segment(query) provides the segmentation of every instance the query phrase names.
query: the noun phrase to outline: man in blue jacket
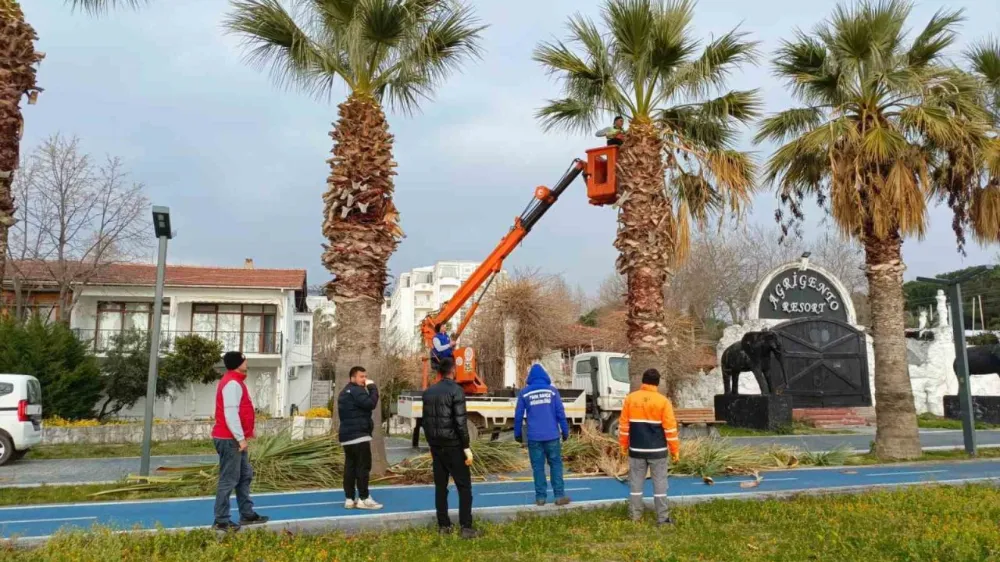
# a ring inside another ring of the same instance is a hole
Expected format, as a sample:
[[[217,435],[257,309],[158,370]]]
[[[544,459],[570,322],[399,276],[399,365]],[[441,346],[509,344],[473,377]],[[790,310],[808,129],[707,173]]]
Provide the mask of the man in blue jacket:
[[[560,432],[563,442],[569,438],[569,428],[560,394],[552,384],[549,376],[541,365],[536,364],[532,366],[526,381],[526,387],[519,393],[515,414],[514,434],[516,442],[523,443],[522,426],[526,416],[528,425],[527,431],[529,455],[533,471],[536,499],[536,505],[542,506],[546,504],[547,488],[544,463],[548,462],[556,505],[563,506],[571,502],[565,494],[561,453]]]

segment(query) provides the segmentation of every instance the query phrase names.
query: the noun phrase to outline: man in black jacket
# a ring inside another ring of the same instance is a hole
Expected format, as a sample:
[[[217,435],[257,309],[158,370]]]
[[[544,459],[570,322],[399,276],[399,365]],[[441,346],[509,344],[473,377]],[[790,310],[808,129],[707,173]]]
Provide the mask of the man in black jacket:
[[[384,507],[369,496],[369,475],[372,467],[371,436],[374,429],[373,412],[378,405],[378,391],[373,381],[368,379],[365,369],[356,365],[349,372],[349,382],[338,395],[339,439],[344,451],[345,463],[344,476],[345,508],[375,510]],[[355,497],[355,488],[357,492],[357,501]]]
[[[470,467],[473,459],[467,425],[466,402],[464,391],[454,380],[454,361],[448,358],[442,358],[439,365],[440,381],[424,391],[422,399],[423,407],[422,425],[432,454],[435,491],[435,502],[439,531],[443,534],[452,532],[452,525],[448,512],[448,483],[449,475],[454,481],[459,495],[459,516],[462,538],[471,539],[480,535],[472,526],[472,495]]]

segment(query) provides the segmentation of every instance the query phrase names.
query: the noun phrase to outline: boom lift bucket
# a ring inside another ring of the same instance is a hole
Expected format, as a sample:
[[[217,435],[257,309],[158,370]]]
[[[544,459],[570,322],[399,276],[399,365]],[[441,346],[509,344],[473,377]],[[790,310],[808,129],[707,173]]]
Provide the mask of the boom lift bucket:
[[[618,146],[607,146],[587,150],[587,191],[590,204],[600,206],[616,203],[617,197],[616,167]]]

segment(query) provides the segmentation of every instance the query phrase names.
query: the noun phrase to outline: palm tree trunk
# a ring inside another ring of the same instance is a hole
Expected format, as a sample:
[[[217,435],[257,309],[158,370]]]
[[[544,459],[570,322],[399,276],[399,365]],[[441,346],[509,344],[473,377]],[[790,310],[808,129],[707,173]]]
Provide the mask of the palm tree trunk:
[[[919,457],[921,452],[912,388],[907,369],[906,355],[903,280],[904,266],[901,255],[902,240],[897,232],[888,239],[881,241],[870,235],[865,237],[866,269],[869,286],[875,361],[876,436],[875,453],[880,459],[907,459]]]
[[[19,146],[23,122],[19,103],[23,95],[35,89],[35,65],[44,55],[35,52],[34,45],[37,35],[27,22],[17,0],[0,0],[0,280],[5,278],[8,249],[8,231],[15,221],[14,217],[15,207],[11,188],[14,174],[19,162]]]
[[[328,240],[322,258],[324,265],[334,275],[327,287],[327,296],[336,303],[336,337],[338,349],[335,364],[336,393],[345,387],[350,367],[358,365],[375,370],[380,341],[380,316],[387,280],[387,262],[402,235],[398,225],[398,214],[392,202],[394,168],[396,164],[392,159],[393,139],[382,109],[374,99],[353,94],[338,107],[338,121],[330,135],[334,140],[333,157],[328,161],[331,167],[327,191],[324,195],[324,212],[323,233]],[[374,414],[376,423],[373,438],[373,473],[380,476],[388,469],[380,408]]]
[[[619,152],[617,176],[623,200],[619,215],[619,226],[615,246],[620,253],[616,266],[618,271],[627,278],[627,338],[630,355],[630,379],[633,390],[640,386],[642,373],[649,368],[657,368],[667,379],[669,372],[662,362],[668,341],[664,312],[664,290],[670,279],[669,267],[674,249],[674,220],[670,201],[666,195],[661,139],[652,123],[633,123]]]

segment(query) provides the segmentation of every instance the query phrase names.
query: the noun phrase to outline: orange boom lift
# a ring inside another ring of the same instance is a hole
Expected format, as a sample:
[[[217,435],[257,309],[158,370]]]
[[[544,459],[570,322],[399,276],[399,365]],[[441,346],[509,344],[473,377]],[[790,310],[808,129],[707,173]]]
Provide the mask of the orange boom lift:
[[[552,206],[575,179],[582,173],[586,179],[589,202],[594,205],[605,205],[614,203],[617,199],[617,188],[615,173],[618,147],[609,146],[587,150],[587,161],[576,159],[552,190],[544,186],[536,187],[533,198],[521,215],[515,219],[512,227],[488,256],[437,313],[427,316],[422,322],[421,331],[428,353],[423,359],[422,388],[427,388],[430,379],[429,352],[433,345],[435,326],[449,322],[479,290],[483,289],[464,317],[453,338],[459,338],[476,311],[480,301],[502,267],[504,261]],[[467,394],[478,395],[486,394],[489,390],[477,374],[475,349],[467,346],[454,349],[456,380]]]

